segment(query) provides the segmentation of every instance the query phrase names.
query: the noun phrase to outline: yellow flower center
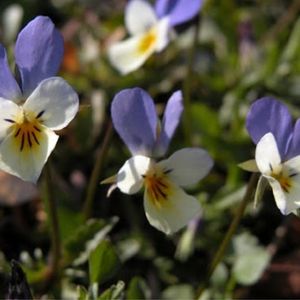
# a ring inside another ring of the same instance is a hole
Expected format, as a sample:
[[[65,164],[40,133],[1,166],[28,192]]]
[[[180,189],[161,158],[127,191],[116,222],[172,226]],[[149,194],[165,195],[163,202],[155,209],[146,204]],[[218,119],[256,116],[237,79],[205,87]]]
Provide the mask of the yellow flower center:
[[[172,191],[171,187],[171,183],[167,176],[167,174],[171,171],[169,170],[163,171],[156,167],[147,172],[148,173],[142,177],[144,177],[144,181],[146,192],[148,195],[148,197],[152,203],[152,204],[158,208],[160,208],[167,203],[167,201],[170,196]]]
[[[143,36],[140,42],[138,47],[138,51],[140,54],[144,54],[145,53],[152,48],[155,44],[157,40],[157,35],[156,28],[152,28]]]
[[[40,141],[42,137],[42,133],[43,129],[41,122],[42,122],[41,118],[45,111],[42,111],[38,114],[35,117],[33,113],[26,113],[23,111],[14,118],[16,119],[6,119],[4,120],[12,124],[10,128],[13,136],[14,142],[16,149],[22,152],[34,151],[40,144]]]
[[[291,177],[287,176],[284,176],[283,173],[279,173],[281,174],[272,174],[271,176],[276,179],[279,183],[281,187],[284,191],[284,192],[289,193],[292,186],[292,182]]]
[[[281,168],[277,168],[275,171],[270,165],[271,172],[270,176],[271,176],[278,181],[280,185],[284,192],[289,193],[293,185],[293,181],[292,178],[298,175],[298,173],[291,169],[289,170],[283,165],[282,164]]]

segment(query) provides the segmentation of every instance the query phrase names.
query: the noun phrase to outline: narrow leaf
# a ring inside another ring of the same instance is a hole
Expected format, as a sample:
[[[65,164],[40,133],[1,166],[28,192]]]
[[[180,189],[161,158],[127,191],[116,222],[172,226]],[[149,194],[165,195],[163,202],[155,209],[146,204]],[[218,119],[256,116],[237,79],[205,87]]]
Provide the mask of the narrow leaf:
[[[75,266],[79,265],[87,261],[90,254],[107,235],[112,229],[118,221],[118,217],[112,217],[109,221],[99,220],[90,220],[84,225],[79,228],[65,243],[65,249],[66,259]]]
[[[257,207],[259,203],[262,199],[264,194],[264,192],[268,184],[268,182],[266,178],[262,176],[261,175],[258,181],[257,186],[255,193],[254,200],[254,208],[258,208]]]
[[[253,158],[252,160],[250,160],[243,162],[237,165],[240,167],[240,168],[246,171],[253,172],[259,172],[259,170],[257,166],[256,162]]]

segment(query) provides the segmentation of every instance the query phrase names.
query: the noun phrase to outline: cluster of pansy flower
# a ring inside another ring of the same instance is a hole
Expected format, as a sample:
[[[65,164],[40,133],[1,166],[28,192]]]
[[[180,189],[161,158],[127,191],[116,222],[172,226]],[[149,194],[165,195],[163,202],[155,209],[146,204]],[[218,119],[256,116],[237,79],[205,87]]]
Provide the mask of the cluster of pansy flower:
[[[285,215],[296,211],[300,206],[300,118],[293,127],[292,118],[287,107],[279,101],[269,97],[265,97],[256,101],[251,107],[247,116],[246,125],[248,131],[252,139],[256,145],[255,159],[241,164],[241,167],[249,171],[258,172],[262,173],[261,178],[266,178],[272,189],[275,201],[281,213]]]
[[[1,169],[26,181],[36,182],[46,161],[56,145],[58,137],[53,131],[63,129],[73,119],[77,112],[79,103],[77,93],[61,77],[54,77],[58,70],[63,56],[63,39],[50,19],[44,16],[39,16],[27,24],[18,35],[14,51],[17,72],[19,76],[17,81],[11,72],[8,63],[5,48],[0,43],[0,169]]]
[[[108,49],[108,54],[111,62],[115,68],[119,70],[123,74],[127,74],[139,68],[153,53],[162,51],[167,45],[170,39],[170,33],[173,27],[188,21],[194,17],[199,11],[202,4],[202,0],[157,0],[153,8],[147,0],[132,0],[128,2],[125,11],[125,25],[131,37],[124,41],[117,42]]]
[[[46,161],[56,145],[58,138],[54,131],[64,128],[76,115],[79,103],[77,94],[61,77],[54,77],[58,70],[63,56],[63,39],[48,17],[38,16],[33,20],[19,33],[14,50],[18,80],[14,77],[9,68],[5,49],[0,43],[0,169],[27,181],[36,182]],[[124,89],[114,97],[111,107],[112,118],[114,127],[132,154],[113,178],[115,187],[127,194],[134,194],[144,187],[144,205],[146,216],[151,225],[167,234],[173,234],[202,212],[198,200],[181,189],[195,184],[208,174],[214,163],[205,150],[198,148],[185,148],[177,151],[167,159],[156,161],[165,155],[180,120],[183,108],[181,91],[173,93],[166,105],[162,123],[158,120],[154,102],[147,92],[140,88]],[[255,102],[251,107],[246,120],[247,129],[256,146],[255,159],[241,164],[244,169],[262,174],[260,181],[265,178],[271,186],[277,206],[284,215],[294,212],[300,207],[300,120],[293,126],[291,117],[286,106],[274,99],[266,97]],[[138,35],[133,38],[112,47],[110,53],[113,62],[124,74],[139,67],[153,51],[161,49],[166,45],[170,28],[193,17],[200,8],[202,1],[194,0],[185,3],[181,0],[175,1],[158,0],[154,9],[144,0],[131,0],[126,9],[126,24],[130,33]]]
[[[198,200],[194,197],[185,193],[182,187],[187,187],[194,184],[207,175],[213,164],[212,160],[205,150],[198,148],[185,148],[176,152],[168,158],[157,162],[155,158],[165,155],[172,137],[178,125],[183,109],[181,91],[174,92],[167,103],[162,122],[158,120],[154,102],[147,92],[140,88],[124,89],[114,97],[111,107],[111,113],[114,127],[132,154],[131,158],[127,160],[113,179],[116,187],[126,194],[136,194],[144,185],[144,207],[147,218],[151,225],[167,234],[171,234],[179,230],[200,213],[200,206]]]

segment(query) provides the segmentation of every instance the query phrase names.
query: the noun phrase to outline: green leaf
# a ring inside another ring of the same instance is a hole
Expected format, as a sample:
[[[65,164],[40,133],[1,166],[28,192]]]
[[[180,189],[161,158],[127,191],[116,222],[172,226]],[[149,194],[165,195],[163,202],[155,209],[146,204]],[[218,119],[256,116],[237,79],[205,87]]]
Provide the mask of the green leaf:
[[[124,262],[138,254],[141,248],[141,243],[138,239],[134,238],[129,238],[118,242],[117,247],[118,253],[121,261]]]
[[[82,286],[77,286],[77,300],[89,300],[89,298],[88,291]]]
[[[295,23],[294,27],[291,32],[289,39],[282,53],[277,71],[278,75],[282,77],[286,76],[291,70],[292,69],[298,66],[299,67],[300,65],[298,60],[299,56],[300,46],[299,38],[300,34],[300,18],[298,18],[298,19]]]
[[[266,249],[259,245],[257,239],[253,236],[248,233],[244,233],[234,238],[234,247],[237,254],[236,259],[233,266],[233,274],[235,277],[237,282],[244,285],[251,285],[255,283],[261,276],[263,272],[267,266],[271,258],[269,253]]]
[[[191,256],[194,250],[194,246],[196,229],[195,230],[194,226],[191,228],[188,226],[182,234],[177,244],[177,246],[175,254],[175,258],[179,260],[184,262],[185,261]]]
[[[233,245],[235,252],[238,256],[242,256],[250,252],[257,247],[258,243],[257,238],[249,233],[248,232],[244,232],[234,237],[233,241]]]
[[[259,170],[257,166],[256,161],[253,159],[249,160],[248,160],[237,165],[240,167],[240,168],[246,171],[253,172],[259,172]]]
[[[121,300],[123,297],[123,292],[125,287],[125,283],[123,281],[119,281],[116,285],[112,285],[109,289],[105,290],[98,298],[98,300]]]
[[[149,288],[145,282],[141,277],[136,277],[132,278],[129,284],[126,294],[126,299],[150,299],[150,292]]]
[[[118,221],[118,217],[112,217],[109,221],[99,220],[90,220],[84,225],[77,229],[77,230],[65,243],[65,248],[66,260],[76,266],[81,264],[87,261],[90,254],[107,235],[112,229]]]
[[[228,271],[224,263],[220,263],[215,270],[211,278],[211,280],[213,287],[217,287],[222,288],[224,287],[228,279]]]
[[[262,274],[269,262],[270,256],[266,250],[262,248],[258,248],[247,254],[243,256],[239,256],[235,262],[233,269],[233,273],[238,283],[245,285],[251,285],[255,283],[260,278]]]
[[[165,300],[181,299],[188,300],[192,300],[195,298],[194,291],[191,285],[185,284],[179,284],[181,285],[177,285],[171,286],[164,290],[162,294],[162,299]]]
[[[89,262],[89,269],[90,279],[91,283],[96,283],[96,282],[100,284],[113,277],[116,273],[120,266],[120,261],[116,252],[113,246],[109,240],[104,240],[90,253]]]

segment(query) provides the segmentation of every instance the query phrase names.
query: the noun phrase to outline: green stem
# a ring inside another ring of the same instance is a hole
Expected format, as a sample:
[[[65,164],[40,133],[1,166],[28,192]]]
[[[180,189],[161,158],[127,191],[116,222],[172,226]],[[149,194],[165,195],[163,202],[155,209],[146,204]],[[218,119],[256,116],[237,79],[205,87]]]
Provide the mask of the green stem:
[[[202,286],[200,287],[198,300],[209,283],[210,279],[218,265],[221,261],[224,255],[229,243],[231,240],[233,235],[237,229],[241,219],[248,204],[253,198],[253,194],[255,191],[259,175],[258,173],[252,173],[245,195],[239,206],[233,219],[214,257],[209,267],[207,276]]]
[[[83,214],[85,220],[89,219],[91,217],[92,211],[93,202],[97,186],[99,183],[100,172],[101,172],[104,160],[107,154],[109,146],[113,131],[113,129],[111,121],[110,121],[107,128],[101,148],[98,150],[97,155],[96,161],[92,172],[87,190],[86,198],[84,203]]]
[[[184,79],[183,86],[184,111],[183,118],[183,126],[184,130],[185,142],[188,146],[192,144],[191,120],[191,83],[193,79],[193,70],[197,46],[200,27],[200,14],[199,14],[197,19],[197,23],[195,27],[195,30],[192,44],[189,50],[188,57],[187,67],[185,81]]]
[[[51,277],[55,277],[59,272],[59,267],[61,255],[61,246],[59,226],[58,216],[56,203],[55,198],[53,191],[51,176],[51,168],[49,162],[48,162],[45,167],[46,194],[49,216],[50,225],[50,229],[52,249],[52,257],[50,263],[50,269]]]

